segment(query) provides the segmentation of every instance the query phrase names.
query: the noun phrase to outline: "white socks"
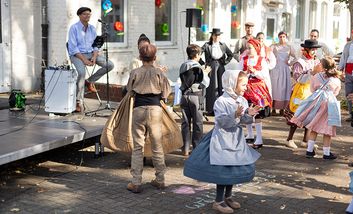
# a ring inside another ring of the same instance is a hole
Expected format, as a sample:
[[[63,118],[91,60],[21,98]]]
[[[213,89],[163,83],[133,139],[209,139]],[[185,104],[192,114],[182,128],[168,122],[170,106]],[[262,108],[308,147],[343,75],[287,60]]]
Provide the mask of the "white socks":
[[[315,141],[311,140],[308,140],[307,149],[308,152],[313,152],[315,144]]]
[[[349,212],[353,213],[353,198],[350,204],[349,204],[346,210],[348,212]]]
[[[261,122],[259,123],[255,123],[256,135],[256,141],[254,143],[255,145],[259,145],[263,144],[262,137],[262,124]]]
[[[246,125],[247,131],[247,136],[244,138],[249,139],[254,139],[253,129],[252,124],[248,124]]]
[[[329,156],[330,154],[330,147],[323,147],[323,151],[324,155]]]

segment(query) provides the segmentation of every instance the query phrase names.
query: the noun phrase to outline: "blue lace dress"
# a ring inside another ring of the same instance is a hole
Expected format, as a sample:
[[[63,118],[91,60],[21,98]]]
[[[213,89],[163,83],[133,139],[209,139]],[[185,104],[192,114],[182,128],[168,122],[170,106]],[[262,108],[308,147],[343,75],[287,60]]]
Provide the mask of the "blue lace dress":
[[[245,112],[245,114],[240,118],[234,118],[235,112],[239,104],[248,107],[245,98],[241,97],[235,99],[224,93],[215,103],[214,107],[215,117],[215,128],[204,136],[199,144],[194,150],[189,158],[185,161],[184,168],[184,175],[199,181],[225,185],[237,184],[251,181],[255,174],[255,162],[261,155],[246,144],[243,131],[241,124],[248,124],[253,122],[253,118]]]

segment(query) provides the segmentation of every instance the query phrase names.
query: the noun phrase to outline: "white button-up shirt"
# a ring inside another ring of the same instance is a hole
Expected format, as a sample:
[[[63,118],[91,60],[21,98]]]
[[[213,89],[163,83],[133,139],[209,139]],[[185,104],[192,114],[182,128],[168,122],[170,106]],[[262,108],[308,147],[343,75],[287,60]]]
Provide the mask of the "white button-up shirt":
[[[85,29],[85,26],[80,22],[82,21],[78,21],[78,22],[74,24],[70,27],[68,41],[68,51],[70,56],[72,56],[78,53],[92,53],[93,51],[97,51],[98,49],[97,47],[93,48],[92,45],[94,41],[97,36],[95,27],[92,25],[88,24],[87,29]]]
[[[212,46],[212,58],[216,60],[220,59],[223,55],[222,50],[221,50],[219,42],[215,43],[213,43]]]

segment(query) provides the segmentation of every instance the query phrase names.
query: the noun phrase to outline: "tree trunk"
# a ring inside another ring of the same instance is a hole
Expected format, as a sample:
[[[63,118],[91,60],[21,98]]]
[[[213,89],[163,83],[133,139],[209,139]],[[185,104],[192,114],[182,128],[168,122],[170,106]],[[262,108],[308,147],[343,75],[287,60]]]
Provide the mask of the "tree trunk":
[[[350,23],[351,29],[349,30],[352,31],[353,29],[353,0],[349,0],[348,8],[350,12]],[[350,33],[349,35],[351,35],[351,32]]]

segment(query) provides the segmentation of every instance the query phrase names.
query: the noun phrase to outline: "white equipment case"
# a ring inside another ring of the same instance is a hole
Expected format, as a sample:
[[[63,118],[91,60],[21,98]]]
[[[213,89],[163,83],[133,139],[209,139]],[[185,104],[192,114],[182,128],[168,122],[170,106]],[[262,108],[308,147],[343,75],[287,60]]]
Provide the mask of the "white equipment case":
[[[50,67],[45,70],[45,111],[52,113],[70,113],[76,110],[76,86],[77,74],[76,70],[72,69],[65,69],[56,67],[52,68]]]

